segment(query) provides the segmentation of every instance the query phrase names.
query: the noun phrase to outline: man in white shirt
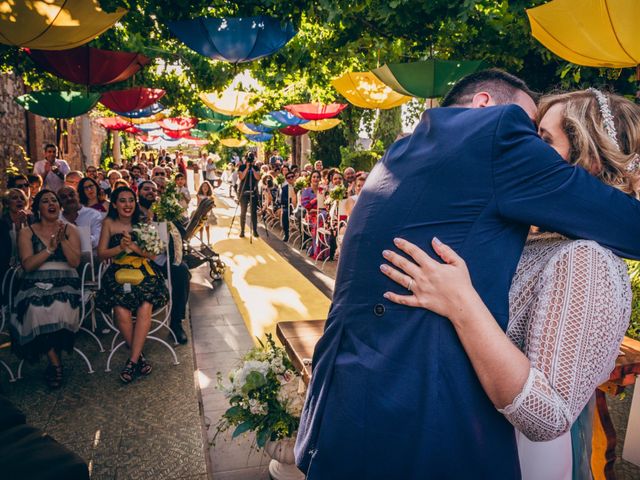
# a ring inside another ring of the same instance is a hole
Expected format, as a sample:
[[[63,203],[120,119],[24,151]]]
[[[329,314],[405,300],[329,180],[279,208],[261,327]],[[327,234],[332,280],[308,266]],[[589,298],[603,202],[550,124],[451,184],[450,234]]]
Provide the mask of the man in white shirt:
[[[65,175],[70,172],[70,168],[67,162],[61,159],[57,159],[57,147],[52,144],[46,144],[44,151],[45,159],[35,163],[34,168],[34,173],[41,176],[43,180],[43,189],[49,189],[57,193],[57,192],[64,184]]]
[[[79,227],[87,227],[90,229],[91,243],[95,255],[101,233],[102,223],[102,216],[100,212],[92,208],[85,207],[80,204],[77,191],[70,186],[64,186],[58,191],[58,195],[62,209],[60,217],[64,222],[73,224]]]

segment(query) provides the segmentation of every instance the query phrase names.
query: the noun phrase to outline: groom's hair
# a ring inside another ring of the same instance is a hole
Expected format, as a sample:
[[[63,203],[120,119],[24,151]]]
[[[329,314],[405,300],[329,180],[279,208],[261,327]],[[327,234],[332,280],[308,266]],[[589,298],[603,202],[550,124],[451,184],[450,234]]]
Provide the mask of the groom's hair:
[[[489,69],[474,73],[464,77],[457,82],[446,95],[441,103],[442,107],[466,105],[471,102],[476,93],[483,92],[488,92],[497,104],[508,104],[514,101],[518,91],[521,91],[528,95],[536,102],[538,95],[531,91],[525,82],[521,79],[500,69]]]

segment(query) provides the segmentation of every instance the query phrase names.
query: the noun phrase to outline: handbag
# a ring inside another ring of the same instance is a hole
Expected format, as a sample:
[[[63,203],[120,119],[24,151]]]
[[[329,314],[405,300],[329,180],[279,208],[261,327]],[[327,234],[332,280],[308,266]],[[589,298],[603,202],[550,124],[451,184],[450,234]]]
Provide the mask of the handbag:
[[[140,269],[134,268],[122,268],[115,272],[115,279],[117,283],[122,284],[138,285],[143,281],[145,277],[143,273]]]

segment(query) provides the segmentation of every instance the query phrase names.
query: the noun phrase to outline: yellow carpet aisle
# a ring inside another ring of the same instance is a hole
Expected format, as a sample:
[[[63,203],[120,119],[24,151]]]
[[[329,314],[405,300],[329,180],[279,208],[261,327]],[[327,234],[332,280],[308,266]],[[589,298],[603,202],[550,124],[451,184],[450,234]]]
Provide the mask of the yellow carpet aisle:
[[[217,197],[214,211],[218,219],[218,225],[211,229],[213,249],[220,254],[227,267],[224,278],[251,335],[262,339],[266,333],[273,333],[275,338],[275,327],[278,322],[317,319],[326,319],[330,305],[330,299],[318,289],[267,244],[260,239],[254,238],[251,245],[249,237],[239,238],[239,218],[236,217],[230,236],[227,238],[235,207],[228,207],[224,199]],[[246,233],[250,235],[250,219],[248,214]]]

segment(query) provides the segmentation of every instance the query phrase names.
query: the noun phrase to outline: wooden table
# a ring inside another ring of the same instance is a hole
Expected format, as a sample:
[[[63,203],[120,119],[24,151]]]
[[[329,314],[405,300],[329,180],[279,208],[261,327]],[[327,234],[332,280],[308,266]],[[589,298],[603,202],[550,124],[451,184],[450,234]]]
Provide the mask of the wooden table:
[[[592,468],[595,480],[603,479],[610,480],[615,480],[614,470],[616,438],[616,433],[608,409],[606,401],[606,394],[616,395],[622,392],[625,387],[633,385],[640,374],[640,342],[629,338],[625,337],[621,346],[622,355],[617,358],[616,365],[610,376],[609,381],[599,387],[596,392],[596,408],[594,423],[592,462]],[[311,361],[314,349],[324,330],[325,320],[310,320],[308,321],[282,322],[277,324],[276,334],[284,346],[294,365],[301,373],[304,381],[307,385],[311,376]]]

